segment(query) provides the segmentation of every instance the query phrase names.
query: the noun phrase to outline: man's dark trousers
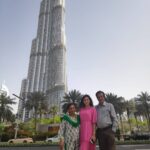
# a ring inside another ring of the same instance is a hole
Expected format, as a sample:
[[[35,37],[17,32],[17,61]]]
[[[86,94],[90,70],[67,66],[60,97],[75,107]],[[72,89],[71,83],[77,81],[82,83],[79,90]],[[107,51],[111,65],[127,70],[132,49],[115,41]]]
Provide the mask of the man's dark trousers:
[[[115,141],[115,135],[111,128],[112,127],[107,127],[103,129],[98,128],[96,132],[96,136],[98,140],[99,145],[99,149],[102,150],[116,150]]]

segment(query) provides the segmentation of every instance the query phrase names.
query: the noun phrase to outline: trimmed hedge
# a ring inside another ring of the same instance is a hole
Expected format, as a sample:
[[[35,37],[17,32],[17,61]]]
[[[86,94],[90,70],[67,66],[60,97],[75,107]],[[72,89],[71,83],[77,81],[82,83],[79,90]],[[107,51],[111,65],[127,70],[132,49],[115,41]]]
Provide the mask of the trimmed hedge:
[[[41,145],[41,147],[48,146],[52,146],[50,145],[57,146],[59,145],[56,143],[51,143],[53,144],[45,142],[41,141],[41,142],[32,143],[28,143],[16,144],[10,144],[6,142],[2,142],[0,143],[0,147],[38,147],[36,146],[40,147]],[[141,140],[143,141],[117,141],[116,144],[119,145],[129,145],[144,144],[150,144],[150,140],[145,140],[147,141]]]
[[[6,142],[2,142],[0,143],[0,147],[37,147],[38,145],[38,147],[42,146],[40,147],[46,146],[50,146],[51,145],[56,146],[59,144],[53,143],[48,143],[41,141],[43,142],[29,143],[22,143],[14,144],[10,144]]]
[[[137,141],[133,140],[129,140],[131,141],[116,141],[116,144],[119,145],[130,145],[143,144],[150,144],[150,140],[135,140]]]

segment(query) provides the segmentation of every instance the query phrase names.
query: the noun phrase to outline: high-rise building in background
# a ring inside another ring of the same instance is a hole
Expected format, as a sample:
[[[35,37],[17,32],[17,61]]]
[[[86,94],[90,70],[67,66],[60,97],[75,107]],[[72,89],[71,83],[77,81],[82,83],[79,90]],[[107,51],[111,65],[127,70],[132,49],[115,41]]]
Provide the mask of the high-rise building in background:
[[[66,72],[66,48],[65,25],[65,0],[42,0],[40,8],[39,19],[38,24],[37,35],[35,39],[33,39],[31,49],[29,65],[27,78],[22,81],[20,96],[24,100],[20,100],[18,108],[18,113],[20,117],[24,120],[30,118],[30,114],[24,107],[23,109],[23,105],[27,99],[27,94],[30,92],[36,92],[38,91],[43,92],[47,95],[48,107],[54,106],[55,105],[59,107],[60,107],[60,102],[62,99],[67,89]]]
[[[4,81],[0,86],[0,95],[2,95],[2,94],[8,97],[9,95],[10,97],[9,93],[9,90]]]

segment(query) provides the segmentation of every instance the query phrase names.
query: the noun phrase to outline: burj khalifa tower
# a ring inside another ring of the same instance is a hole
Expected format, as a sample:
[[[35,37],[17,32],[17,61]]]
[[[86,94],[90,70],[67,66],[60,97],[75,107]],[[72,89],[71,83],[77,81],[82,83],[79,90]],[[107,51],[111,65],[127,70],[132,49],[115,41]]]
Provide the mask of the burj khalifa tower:
[[[23,105],[27,99],[27,94],[40,91],[38,92],[44,92],[47,96],[48,107],[54,106],[54,105],[59,107],[60,109],[60,104],[63,99],[64,94],[67,90],[66,67],[66,47],[65,24],[65,0],[43,0],[41,1],[40,10],[38,24],[37,35],[35,39],[33,39],[32,43],[29,63],[28,72],[27,78],[23,79],[21,87],[20,96],[23,99],[19,101],[18,112],[19,116],[20,115],[23,120],[30,118],[30,112],[26,110],[23,106]]]

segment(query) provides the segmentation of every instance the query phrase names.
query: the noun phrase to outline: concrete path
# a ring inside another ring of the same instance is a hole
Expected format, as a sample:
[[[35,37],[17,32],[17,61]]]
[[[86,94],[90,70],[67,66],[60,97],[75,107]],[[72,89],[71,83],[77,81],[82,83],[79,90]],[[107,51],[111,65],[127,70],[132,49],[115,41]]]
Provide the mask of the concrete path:
[[[59,150],[58,146],[52,146],[46,147],[48,146],[44,147],[0,147],[0,150]],[[117,145],[117,150],[150,150],[150,144],[144,144],[146,145],[143,144],[141,145]],[[96,149],[97,150],[99,150],[98,145]]]

